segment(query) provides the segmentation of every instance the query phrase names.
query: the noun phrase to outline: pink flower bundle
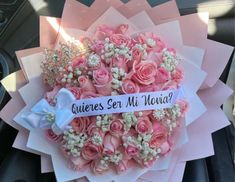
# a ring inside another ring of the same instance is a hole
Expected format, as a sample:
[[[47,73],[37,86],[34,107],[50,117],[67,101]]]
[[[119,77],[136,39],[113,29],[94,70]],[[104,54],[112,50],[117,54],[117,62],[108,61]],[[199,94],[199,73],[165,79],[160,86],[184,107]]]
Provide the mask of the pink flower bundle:
[[[19,131],[14,143],[12,146],[41,156],[41,173],[55,172],[57,181],[93,181],[97,182],[124,181],[166,181],[181,181],[185,167],[186,161],[206,157],[214,154],[211,133],[230,124],[219,107],[232,92],[218,80],[226,64],[233,49],[229,46],[207,39],[207,33],[208,13],[203,13],[181,16],[174,0],[158,6],[150,7],[147,1],[132,0],[125,4],[118,0],[96,0],[89,8],[74,0],[66,0],[63,13],[61,18],[45,17],[40,17],[40,47],[16,52],[22,70],[10,75],[1,81],[12,98],[0,113],[1,118]]]
[[[75,96],[77,100],[82,99],[114,95],[131,94],[142,92],[154,92],[179,88],[183,78],[183,73],[177,64],[180,60],[173,48],[167,48],[164,42],[152,32],[144,32],[131,37],[125,33],[128,31],[128,24],[122,24],[116,27],[111,27],[104,25],[97,27],[93,37],[82,37],[78,40],[68,43],[61,43],[58,50],[45,50],[46,58],[42,62],[43,77],[45,82],[52,88],[52,91],[46,93],[45,97],[51,105],[55,104],[55,96],[62,87],[67,88]],[[69,124],[68,129],[58,136],[50,129],[46,130],[47,139],[57,142],[62,152],[69,162],[69,167],[75,170],[81,170],[89,166],[94,174],[100,174],[113,168],[119,173],[126,171],[132,166],[137,164],[141,167],[150,167],[158,158],[163,157],[171,150],[176,139],[175,129],[182,124],[181,121],[186,112],[188,105],[184,100],[178,100],[171,108],[110,114],[74,118]],[[76,109],[81,112],[84,110],[95,110],[105,107],[98,103],[87,107],[80,107]],[[120,107],[120,102],[108,102],[108,108],[116,107]],[[145,102],[155,102],[146,96]]]

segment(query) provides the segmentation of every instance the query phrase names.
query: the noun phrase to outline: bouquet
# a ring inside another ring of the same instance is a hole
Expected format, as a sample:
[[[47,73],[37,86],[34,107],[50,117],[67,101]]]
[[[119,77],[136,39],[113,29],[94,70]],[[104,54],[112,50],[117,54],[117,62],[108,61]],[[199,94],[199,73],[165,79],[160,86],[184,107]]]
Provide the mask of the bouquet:
[[[154,13],[156,9],[165,10],[173,9],[178,12],[174,0],[159,7],[150,8],[144,0],[135,9],[132,1],[124,5],[114,1],[108,3],[104,1],[95,2],[90,9],[73,0],[66,0],[62,20],[48,17],[41,17],[40,48],[21,51],[17,53],[22,70],[11,75],[2,81],[7,90],[11,91],[7,81],[14,79],[17,84],[11,100],[1,112],[1,117],[19,130],[14,146],[41,155],[42,172],[48,172],[54,170],[58,181],[74,180],[86,176],[89,181],[123,181],[150,180],[156,178],[160,181],[169,181],[182,178],[185,161],[207,156],[213,154],[211,133],[229,124],[218,107],[224,102],[219,95],[223,94],[226,99],[232,92],[217,80],[222,70],[219,64],[216,74],[210,69],[211,57],[217,60],[223,56],[224,66],[232,51],[231,47],[211,41],[206,40],[205,24],[200,26],[197,41],[187,34],[188,25],[184,25],[185,19],[196,18],[187,16],[166,22],[166,20],[159,20],[158,15]],[[211,51],[216,47],[221,54],[218,58],[212,57]],[[214,125],[209,124],[212,119],[216,119]],[[203,149],[194,146],[205,145]],[[10,107],[14,112],[9,115]],[[178,17],[177,13],[170,18]],[[24,78],[28,80],[27,85]]]
[[[66,44],[61,44],[59,50],[46,50],[46,56],[42,63],[43,76],[44,80],[53,90],[46,93],[46,98],[39,101],[24,118],[33,127],[45,128],[47,137],[59,144],[63,154],[69,159],[70,166],[75,170],[79,170],[89,165],[94,173],[102,173],[114,166],[118,173],[127,170],[127,166],[131,161],[143,167],[149,167],[160,157],[165,155],[172,147],[174,140],[174,130],[181,124],[179,119],[183,118],[188,106],[187,102],[183,100],[176,100],[175,104],[171,100],[173,96],[172,90],[179,88],[183,78],[183,73],[178,66],[179,59],[174,49],[166,47],[163,41],[151,32],[145,32],[133,37],[125,35],[128,30],[128,24],[122,24],[115,28],[102,25],[97,28],[93,39],[85,37],[78,41]],[[71,110],[67,110],[63,108],[70,99],[79,101],[71,105]],[[161,104],[172,104],[166,108],[161,109]],[[69,113],[73,112],[74,116]]]

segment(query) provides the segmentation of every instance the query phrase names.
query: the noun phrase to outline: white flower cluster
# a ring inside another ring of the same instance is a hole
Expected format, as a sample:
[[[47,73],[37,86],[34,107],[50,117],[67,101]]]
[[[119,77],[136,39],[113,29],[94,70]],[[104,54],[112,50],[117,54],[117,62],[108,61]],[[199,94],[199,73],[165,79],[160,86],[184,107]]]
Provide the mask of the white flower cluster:
[[[50,123],[53,123],[55,120],[55,114],[51,112],[47,112],[45,118],[46,116],[46,120]]]
[[[175,120],[167,119],[165,122],[167,125],[169,129],[169,133],[170,133],[174,130],[173,129],[177,127],[177,121]]]
[[[112,114],[104,114],[106,115],[101,115],[96,117],[96,125],[101,128],[103,132],[105,132],[109,131],[109,127],[112,119]]]
[[[149,146],[149,142],[152,136],[151,134],[140,135],[140,133],[137,138],[131,137],[133,136],[123,137],[124,144],[122,145],[125,147],[126,147],[130,144],[136,146],[139,150],[139,158],[140,158],[145,162],[143,163],[147,164],[147,162],[153,160],[154,158],[157,159],[159,158],[159,153],[160,155],[161,150],[160,148],[154,149],[156,148],[152,148]]]
[[[150,38],[148,38],[146,43],[151,47],[155,47],[156,45],[156,43],[154,39]]]
[[[168,129],[169,127],[169,132],[172,132],[175,127],[176,129],[177,125],[177,121],[180,116],[181,118],[182,112],[181,114],[180,106],[177,104],[175,104],[172,108],[164,109],[158,109],[153,111],[153,116],[158,120],[162,122],[167,125]]]
[[[164,109],[156,109],[158,110],[154,110],[153,113],[154,118],[158,119],[156,120],[161,120],[165,117],[166,113]]]
[[[131,136],[123,136],[122,138],[123,142],[123,146],[125,147],[129,147],[127,146],[130,145],[130,144],[135,146],[140,149],[141,147],[141,146],[136,138],[135,138]]]
[[[181,113],[182,115],[180,108],[181,107],[177,104],[176,104],[170,109],[166,109],[168,110],[167,114],[169,118],[170,118],[172,119],[167,119],[166,123],[168,127],[170,132],[172,132],[175,127],[176,129],[177,125],[177,121],[180,116],[181,118]]]
[[[125,45],[124,44],[119,47],[117,47],[112,43],[110,42],[109,38],[106,38],[105,40],[104,49],[100,52],[102,53],[101,58],[106,60],[107,63],[111,63],[110,62],[113,57],[119,57],[119,55],[121,55],[126,56],[124,57],[130,60],[132,59],[132,53],[129,48]]]
[[[170,115],[173,120],[175,120],[180,117],[181,117],[181,110],[179,104],[175,104],[172,108],[168,109],[168,115]]]
[[[58,61],[59,59],[58,51],[55,51],[53,55],[52,54],[52,58],[54,61]]]
[[[100,162],[105,168],[109,166],[109,163],[114,163],[115,165],[119,165],[117,164],[122,160],[123,156],[123,154],[119,151],[118,150],[112,155],[104,155],[100,161]]]
[[[102,137],[100,135],[96,134],[92,136],[91,140],[94,145],[99,145],[97,146],[102,145],[103,141]]]
[[[110,162],[111,162],[117,165],[118,165],[118,163],[122,160],[123,156],[121,152],[119,151],[115,151],[115,154],[110,156],[110,160],[109,158]]]
[[[149,141],[151,138],[151,134],[147,134],[149,135],[142,135],[144,136],[138,135],[137,141],[139,142],[139,143],[141,147],[140,148],[140,159],[141,157],[144,161],[145,162],[153,160],[153,158],[159,158],[159,154],[161,151],[161,149],[160,148],[156,149],[151,148],[149,145]]]
[[[147,50],[146,52],[147,45],[145,44],[137,44],[136,43],[135,48],[139,49],[139,50],[142,54],[142,60],[145,60],[147,57]]]
[[[96,54],[91,54],[88,59],[88,63],[87,61],[89,67],[95,67],[99,65],[101,60],[100,56]]]
[[[64,44],[60,43],[61,48],[63,52],[68,58],[72,58],[73,50],[74,49],[70,46],[68,46],[72,44],[72,42],[67,42],[67,44]]]
[[[101,160],[100,161],[101,165],[105,168],[108,168],[109,166],[109,156],[103,156]]]
[[[85,145],[84,144],[88,137],[85,133],[76,133],[73,129],[69,129],[69,130],[64,132],[64,134],[63,139],[65,143],[64,142],[63,148],[65,148],[67,152],[68,155],[71,155],[75,157],[81,156],[80,155],[81,148]]]
[[[168,71],[172,72],[174,69],[175,71],[175,69],[178,64],[178,58],[171,53],[170,51],[164,50],[162,51],[163,63],[161,63],[161,66],[165,68]]]
[[[69,84],[73,82],[75,84],[77,83],[77,79],[76,79],[77,77],[75,76],[78,76],[82,74],[82,72],[78,69],[80,68],[73,69],[73,67],[72,66],[68,66],[67,70],[68,72],[67,74],[63,74],[63,78],[61,80],[62,83],[69,83]],[[59,69],[60,72],[65,72],[65,69],[61,67]]]
[[[129,131],[129,130],[131,127],[132,126],[137,124],[137,118],[134,113],[135,112],[129,112],[125,113],[122,113],[122,115],[124,122],[124,129],[125,131]]]
[[[62,43],[60,42],[59,50],[49,49],[45,49],[45,59],[41,62],[41,66],[43,74],[43,77],[44,81],[48,83],[51,87],[55,87],[58,83],[63,85],[66,84],[71,85],[75,85],[77,84],[76,73],[76,68],[73,70],[71,63],[72,63],[74,58],[80,57],[87,54],[91,54],[91,50],[89,47],[88,43],[82,43],[82,46],[80,41],[73,40]],[[77,76],[80,73],[78,72]]]
[[[122,81],[121,81],[126,75],[125,71],[122,69],[117,67],[113,67],[111,70],[113,79],[112,80],[112,88],[116,90],[120,88],[122,84]]]

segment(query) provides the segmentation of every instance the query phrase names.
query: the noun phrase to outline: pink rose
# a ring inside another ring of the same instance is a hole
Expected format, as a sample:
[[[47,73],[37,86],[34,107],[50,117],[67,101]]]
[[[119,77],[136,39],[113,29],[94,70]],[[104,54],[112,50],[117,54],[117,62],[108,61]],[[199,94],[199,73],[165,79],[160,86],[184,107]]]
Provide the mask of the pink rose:
[[[78,171],[85,169],[89,164],[91,162],[80,157],[76,157],[75,159],[75,157],[71,157],[69,160],[68,168],[69,167],[71,169]]]
[[[115,46],[120,47],[122,45],[123,45],[127,46],[130,42],[130,38],[121,34],[114,34],[110,36],[110,42],[114,44]]]
[[[80,89],[77,87],[68,87],[70,88],[66,88],[71,92],[72,92],[72,94],[77,98],[75,99],[80,99],[80,94],[81,96]]]
[[[138,41],[143,44],[146,44],[147,46],[147,51],[161,52],[165,47],[166,47],[164,43],[159,37],[155,36],[153,32],[147,32],[140,34],[138,37]]]
[[[132,81],[128,79],[126,79],[122,81],[122,88],[121,86],[123,93],[127,94],[138,93],[140,90],[139,86],[135,83]]]
[[[160,67],[161,63],[163,62],[162,57],[162,53],[153,52],[149,52],[147,55],[146,61],[147,60],[149,60],[155,62],[156,66],[159,67]]]
[[[60,148],[63,155],[64,156],[67,158],[71,157],[71,155],[67,148],[64,146],[62,145],[64,144],[67,142],[63,141],[62,140],[62,144],[61,148]]]
[[[54,87],[52,91],[48,92],[45,94],[45,98],[50,104],[54,104],[54,99],[56,95],[61,88],[62,87],[58,85]]]
[[[96,125],[96,117],[90,117],[91,122],[87,129],[87,133],[89,136],[98,135],[102,137],[103,139],[105,134],[104,132],[103,132],[101,128]]]
[[[134,72],[134,74],[132,76],[133,80],[138,82],[139,83],[143,85],[148,85],[154,82],[155,81],[156,69],[156,65],[152,62],[144,61],[146,62],[142,62],[137,65],[136,66]]]
[[[93,92],[95,93],[96,91],[94,86],[93,85],[93,84],[90,79],[84,76],[79,76],[78,78],[78,82],[82,92]]]
[[[124,128],[123,120],[119,119],[113,119],[110,125],[110,134],[114,135],[115,136],[119,136],[123,135],[125,131]]]
[[[128,160],[126,159],[121,160],[118,164],[118,165],[115,166],[116,168],[117,173],[119,174],[125,172],[128,168]]]
[[[183,71],[181,69],[177,68],[172,72],[171,77],[172,75],[172,80],[173,80],[178,84],[180,84],[183,78]]]
[[[86,160],[93,160],[99,158],[101,156],[102,150],[103,150],[101,145],[96,145],[91,142],[92,141],[87,141],[81,151],[81,156]]]
[[[163,145],[162,143],[160,147],[161,151],[161,154],[164,155],[169,152],[171,147],[170,146],[169,142],[165,141],[167,142],[164,142]]]
[[[184,117],[185,114],[188,110],[189,106],[187,102],[183,100],[177,100],[176,102],[180,107],[181,117]]]
[[[91,166],[90,166],[93,173],[96,174],[102,174],[106,171],[110,169],[109,165],[106,166],[106,165],[101,164],[101,160],[97,159],[97,160],[92,161]]]
[[[138,152],[139,154],[139,149],[135,146],[131,144],[129,144],[125,149],[125,154],[126,152],[127,156],[131,158],[137,156]]]
[[[171,80],[169,81],[164,84],[163,84],[161,89],[164,90],[173,90],[178,88],[178,85],[175,81]]]
[[[154,91],[162,91],[164,87],[165,84],[163,83],[157,83],[159,84],[155,84],[154,89]]]
[[[81,99],[88,98],[94,98],[102,96],[103,95],[97,94],[93,92],[86,91],[86,92],[81,93],[80,99],[81,97]]]
[[[155,80],[156,83],[163,83],[167,82],[170,78],[170,74],[165,68],[161,67],[159,68],[158,68],[156,73]]]
[[[138,137],[138,133],[135,128],[132,127],[132,129],[131,127],[127,134],[123,136],[123,138],[127,138],[129,136],[136,138]]]
[[[107,82],[107,85],[95,85],[96,89],[98,93],[104,96],[108,96],[111,95],[112,90],[111,85],[111,80],[108,84]]]
[[[109,134],[106,134],[103,140],[104,151],[103,149],[104,154],[110,155],[114,154],[115,150],[118,148],[121,143],[120,137],[117,137],[112,135],[108,133]]]
[[[167,134],[167,129],[166,128],[162,123],[158,122],[153,122],[153,132],[166,132]]]
[[[104,47],[104,42],[102,41],[98,41],[96,42],[92,45],[91,49],[97,53],[99,53],[99,55]]]
[[[89,118],[90,117],[79,117],[74,119],[73,119],[71,123],[70,124],[75,131],[81,133],[82,133],[86,132],[87,128],[90,124],[91,122]]]
[[[169,52],[174,56],[176,56],[176,50],[173,48],[167,48],[168,53]]]
[[[137,65],[141,62],[142,58],[142,56],[143,56],[141,51],[138,49],[134,47],[135,48],[132,48],[132,60],[130,60],[127,62],[127,66],[128,70],[135,70],[136,66]],[[133,46],[131,45],[128,47],[132,47]]]
[[[149,142],[150,147],[152,148],[156,148],[160,147],[163,143],[167,141],[167,130],[163,125],[158,122],[154,122],[153,125],[153,131],[152,136]]]
[[[147,134],[151,133],[153,128],[152,129],[152,124],[148,117],[147,116],[145,117],[139,117],[137,123],[135,127],[136,131],[140,134]]]
[[[137,62],[137,63],[141,63],[140,62],[142,59],[142,55],[143,57],[142,53],[138,48],[134,47],[132,50],[132,54],[133,60]]]
[[[128,71],[131,70],[133,70],[134,66],[133,68],[134,62],[133,60],[129,60],[126,64],[126,65],[128,69]]]
[[[111,95],[112,90],[111,85],[112,75],[111,77],[110,71],[108,71],[105,67],[101,67],[100,69],[93,71],[93,78],[95,82],[95,86],[98,93],[104,95]]]
[[[117,67],[124,70],[126,73],[128,70],[127,64],[128,60],[128,59],[124,57],[126,56],[122,55],[119,55],[119,56],[112,59],[112,63],[111,66],[113,67]]]
[[[118,27],[115,32],[117,34],[125,34],[127,31],[129,27],[128,24],[122,24],[119,26]]]
[[[47,129],[46,131],[45,129],[45,134],[48,140],[58,143],[62,142],[63,138],[63,136],[61,135],[56,135],[51,129]]]
[[[75,57],[72,61],[72,66],[74,69],[77,68],[86,67],[87,63],[87,60],[85,58],[81,57]]]
[[[108,71],[105,67],[101,67],[100,69],[93,71],[93,76],[94,80],[97,85],[104,85],[108,83],[109,81],[110,83],[111,74],[110,76],[110,71]]]
[[[155,86],[155,84],[152,84],[148,85],[142,85],[138,86],[140,87],[140,92],[151,92],[155,91],[156,84]]]
[[[95,34],[95,37],[100,40],[104,40],[106,37],[110,37],[111,35],[115,33],[115,29],[111,27],[104,25],[100,25],[102,26],[97,27]]]

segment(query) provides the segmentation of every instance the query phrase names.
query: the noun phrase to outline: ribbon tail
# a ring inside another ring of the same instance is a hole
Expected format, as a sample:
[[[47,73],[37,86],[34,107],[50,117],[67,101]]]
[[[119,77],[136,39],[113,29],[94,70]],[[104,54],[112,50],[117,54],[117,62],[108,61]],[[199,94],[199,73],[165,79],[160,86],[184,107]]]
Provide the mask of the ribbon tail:
[[[68,109],[60,109],[56,111],[56,119],[54,124],[53,122],[52,128],[53,132],[58,135],[63,133],[63,132],[67,127],[69,123],[73,120],[74,116],[74,114]]]
[[[46,119],[42,117],[39,124],[39,128],[46,129],[50,129],[51,125],[51,123],[49,123]]]
[[[41,118],[41,116],[37,114],[30,112],[26,112],[21,115],[22,119],[24,119],[31,127],[35,128],[39,127],[40,122]]]

